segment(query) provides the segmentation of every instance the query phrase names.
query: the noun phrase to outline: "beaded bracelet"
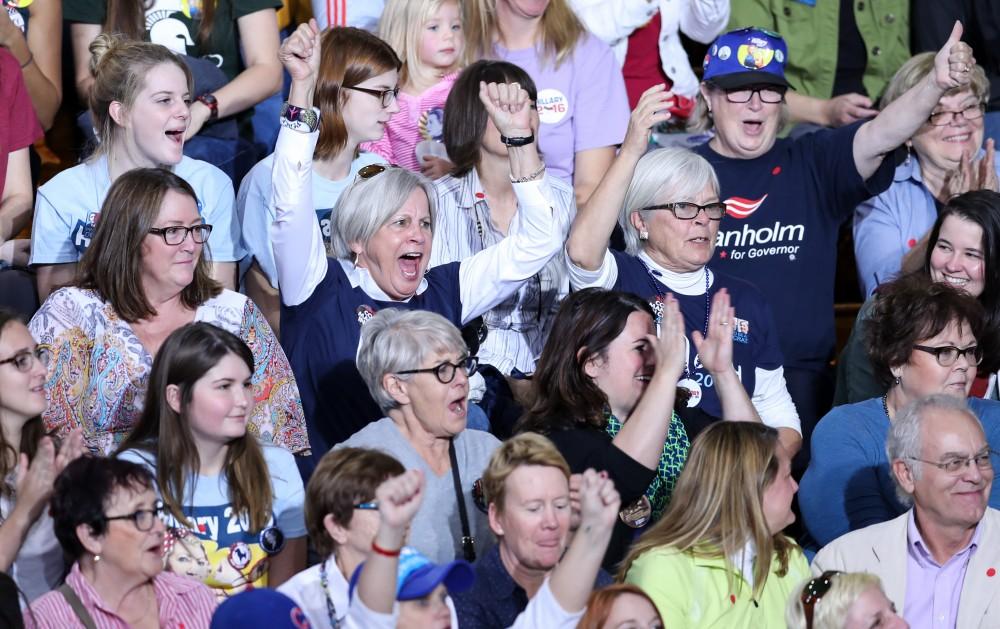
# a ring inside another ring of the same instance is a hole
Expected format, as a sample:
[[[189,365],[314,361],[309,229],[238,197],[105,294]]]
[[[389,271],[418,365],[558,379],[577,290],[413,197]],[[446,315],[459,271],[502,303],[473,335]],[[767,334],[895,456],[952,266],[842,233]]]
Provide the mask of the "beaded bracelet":
[[[522,183],[532,181],[536,179],[544,173],[546,167],[542,163],[541,167],[532,173],[526,176],[515,179],[512,175],[510,179],[512,183]]]

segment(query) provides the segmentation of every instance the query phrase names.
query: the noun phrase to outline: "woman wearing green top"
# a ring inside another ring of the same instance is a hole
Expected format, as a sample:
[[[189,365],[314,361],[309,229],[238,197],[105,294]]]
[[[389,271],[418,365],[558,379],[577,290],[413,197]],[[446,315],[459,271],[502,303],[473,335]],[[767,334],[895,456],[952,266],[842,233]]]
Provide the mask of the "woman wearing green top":
[[[660,337],[655,337],[651,305],[634,295],[592,287],[571,294],[560,308],[534,374],[532,403],[517,429],[545,434],[554,442],[576,474],[590,467],[607,471],[622,496],[623,514],[605,557],[604,567],[614,567],[626,553],[633,531],[656,519],[667,505],[695,434],[715,419],[694,408],[687,408],[676,386],[684,371],[685,344],[684,325],[677,303],[669,295],[665,301]],[[695,331],[694,337],[702,362],[715,379],[726,420],[760,421],[732,366],[732,333],[726,324],[734,318],[727,291],[722,290],[713,299],[707,338]],[[680,407],[681,416],[666,410]]]

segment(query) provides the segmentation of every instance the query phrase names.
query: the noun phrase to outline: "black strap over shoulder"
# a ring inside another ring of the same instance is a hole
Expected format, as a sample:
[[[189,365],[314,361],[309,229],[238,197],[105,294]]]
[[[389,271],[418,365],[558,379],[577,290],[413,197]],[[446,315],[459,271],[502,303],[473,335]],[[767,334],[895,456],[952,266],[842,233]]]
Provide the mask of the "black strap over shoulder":
[[[461,523],[462,533],[462,542],[463,554],[466,561],[474,562],[476,558],[473,535],[472,537],[458,466],[457,456],[453,438],[449,440],[449,454],[453,480]]]

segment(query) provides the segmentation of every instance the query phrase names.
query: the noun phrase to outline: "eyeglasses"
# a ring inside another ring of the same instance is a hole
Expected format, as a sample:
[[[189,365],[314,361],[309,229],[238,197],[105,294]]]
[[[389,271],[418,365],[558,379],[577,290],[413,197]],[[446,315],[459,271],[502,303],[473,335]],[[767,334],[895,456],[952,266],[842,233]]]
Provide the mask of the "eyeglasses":
[[[950,474],[957,474],[966,468],[971,462],[975,463],[976,467],[982,470],[987,470],[992,468],[992,457],[998,453],[992,450],[986,450],[970,457],[951,457],[941,462],[937,462],[925,460],[914,457],[907,457],[908,459],[927,464],[932,465]]]
[[[352,506],[356,510],[379,510],[379,502],[376,500],[369,501],[358,503]]]
[[[46,346],[39,346],[32,350],[24,350],[9,358],[0,361],[0,365],[12,363],[17,370],[24,373],[29,372],[34,365],[36,359],[44,367],[48,366],[52,352]]]
[[[132,513],[118,516],[105,516],[103,519],[108,522],[116,520],[131,520],[138,531],[145,532],[150,531],[163,512],[164,506],[162,502],[157,501],[152,509],[139,509]]]
[[[830,590],[832,583],[832,576],[842,573],[839,571],[829,570],[824,572],[818,577],[811,579],[804,587],[800,597],[800,601],[803,607],[803,611],[805,616],[807,629],[812,629],[814,605]]]
[[[966,120],[976,120],[984,117],[985,108],[985,104],[979,103],[958,111],[943,111],[932,113],[928,118],[929,124],[933,126],[947,126],[960,117]]]
[[[428,373],[433,373],[442,384],[448,384],[452,382],[459,367],[463,369],[468,377],[475,373],[478,366],[479,357],[471,356],[460,358],[458,363],[443,362],[437,366],[423,369],[406,370],[395,372],[401,375],[407,374]]]
[[[726,98],[728,102],[736,104],[741,104],[749,102],[756,93],[762,103],[771,104],[776,104],[784,101],[785,90],[773,87],[759,87],[757,88],[751,88],[725,91]]]
[[[914,345],[913,349],[925,352],[934,355],[939,365],[947,367],[953,365],[960,356],[965,356],[970,365],[980,365],[983,359],[983,350],[977,345],[973,345],[963,349],[953,346],[948,346],[934,347],[919,345]]]
[[[213,229],[213,225],[203,224],[188,227],[182,226],[173,226],[162,228],[150,228],[149,233],[155,235],[161,236],[164,241],[167,245],[174,246],[179,245],[185,241],[189,233],[195,243],[200,244],[205,243]]]
[[[726,203],[718,202],[701,205],[690,202],[677,202],[650,206],[641,208],[642,211],[651,210],[670,210],[678,220],[693,220],[701,211],[705,212],[707,218],[717,221],[722,219],[726,211]]]
[[[398,98],[398,94],[400,90],[398,86],[394,88],[383,90],[372,89],[353,86],[342,86],[343,88],[362,92],[379,98],[383,108],[389,107],[392,102]]]

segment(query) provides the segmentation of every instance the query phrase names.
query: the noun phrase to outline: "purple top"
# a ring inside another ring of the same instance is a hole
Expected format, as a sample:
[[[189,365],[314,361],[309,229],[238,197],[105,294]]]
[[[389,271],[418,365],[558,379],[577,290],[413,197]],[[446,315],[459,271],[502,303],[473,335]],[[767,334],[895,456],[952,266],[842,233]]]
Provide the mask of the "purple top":
[[[498,44],[494,48],[497,57],[519,66],[528,73],[536,84],[538,95],[537,105],[540,119],[539,146],[549,173],[572,184],[575,154],[585,150],[621,144],[624,138],[630,113],[622,72],[610,48],[591,34],[585,33],[568,56],[557,67],[554,57],[535,48],[508,50]]]
[[[906,591],[903,614],[911,629],[954,628],[957,622],[961,594],[968,565],[972,555],[977,549],[982,532],[981,524],[977,525],[970,543],[941,565],[936,562],[917,528],[913,509],[908,517]]]

